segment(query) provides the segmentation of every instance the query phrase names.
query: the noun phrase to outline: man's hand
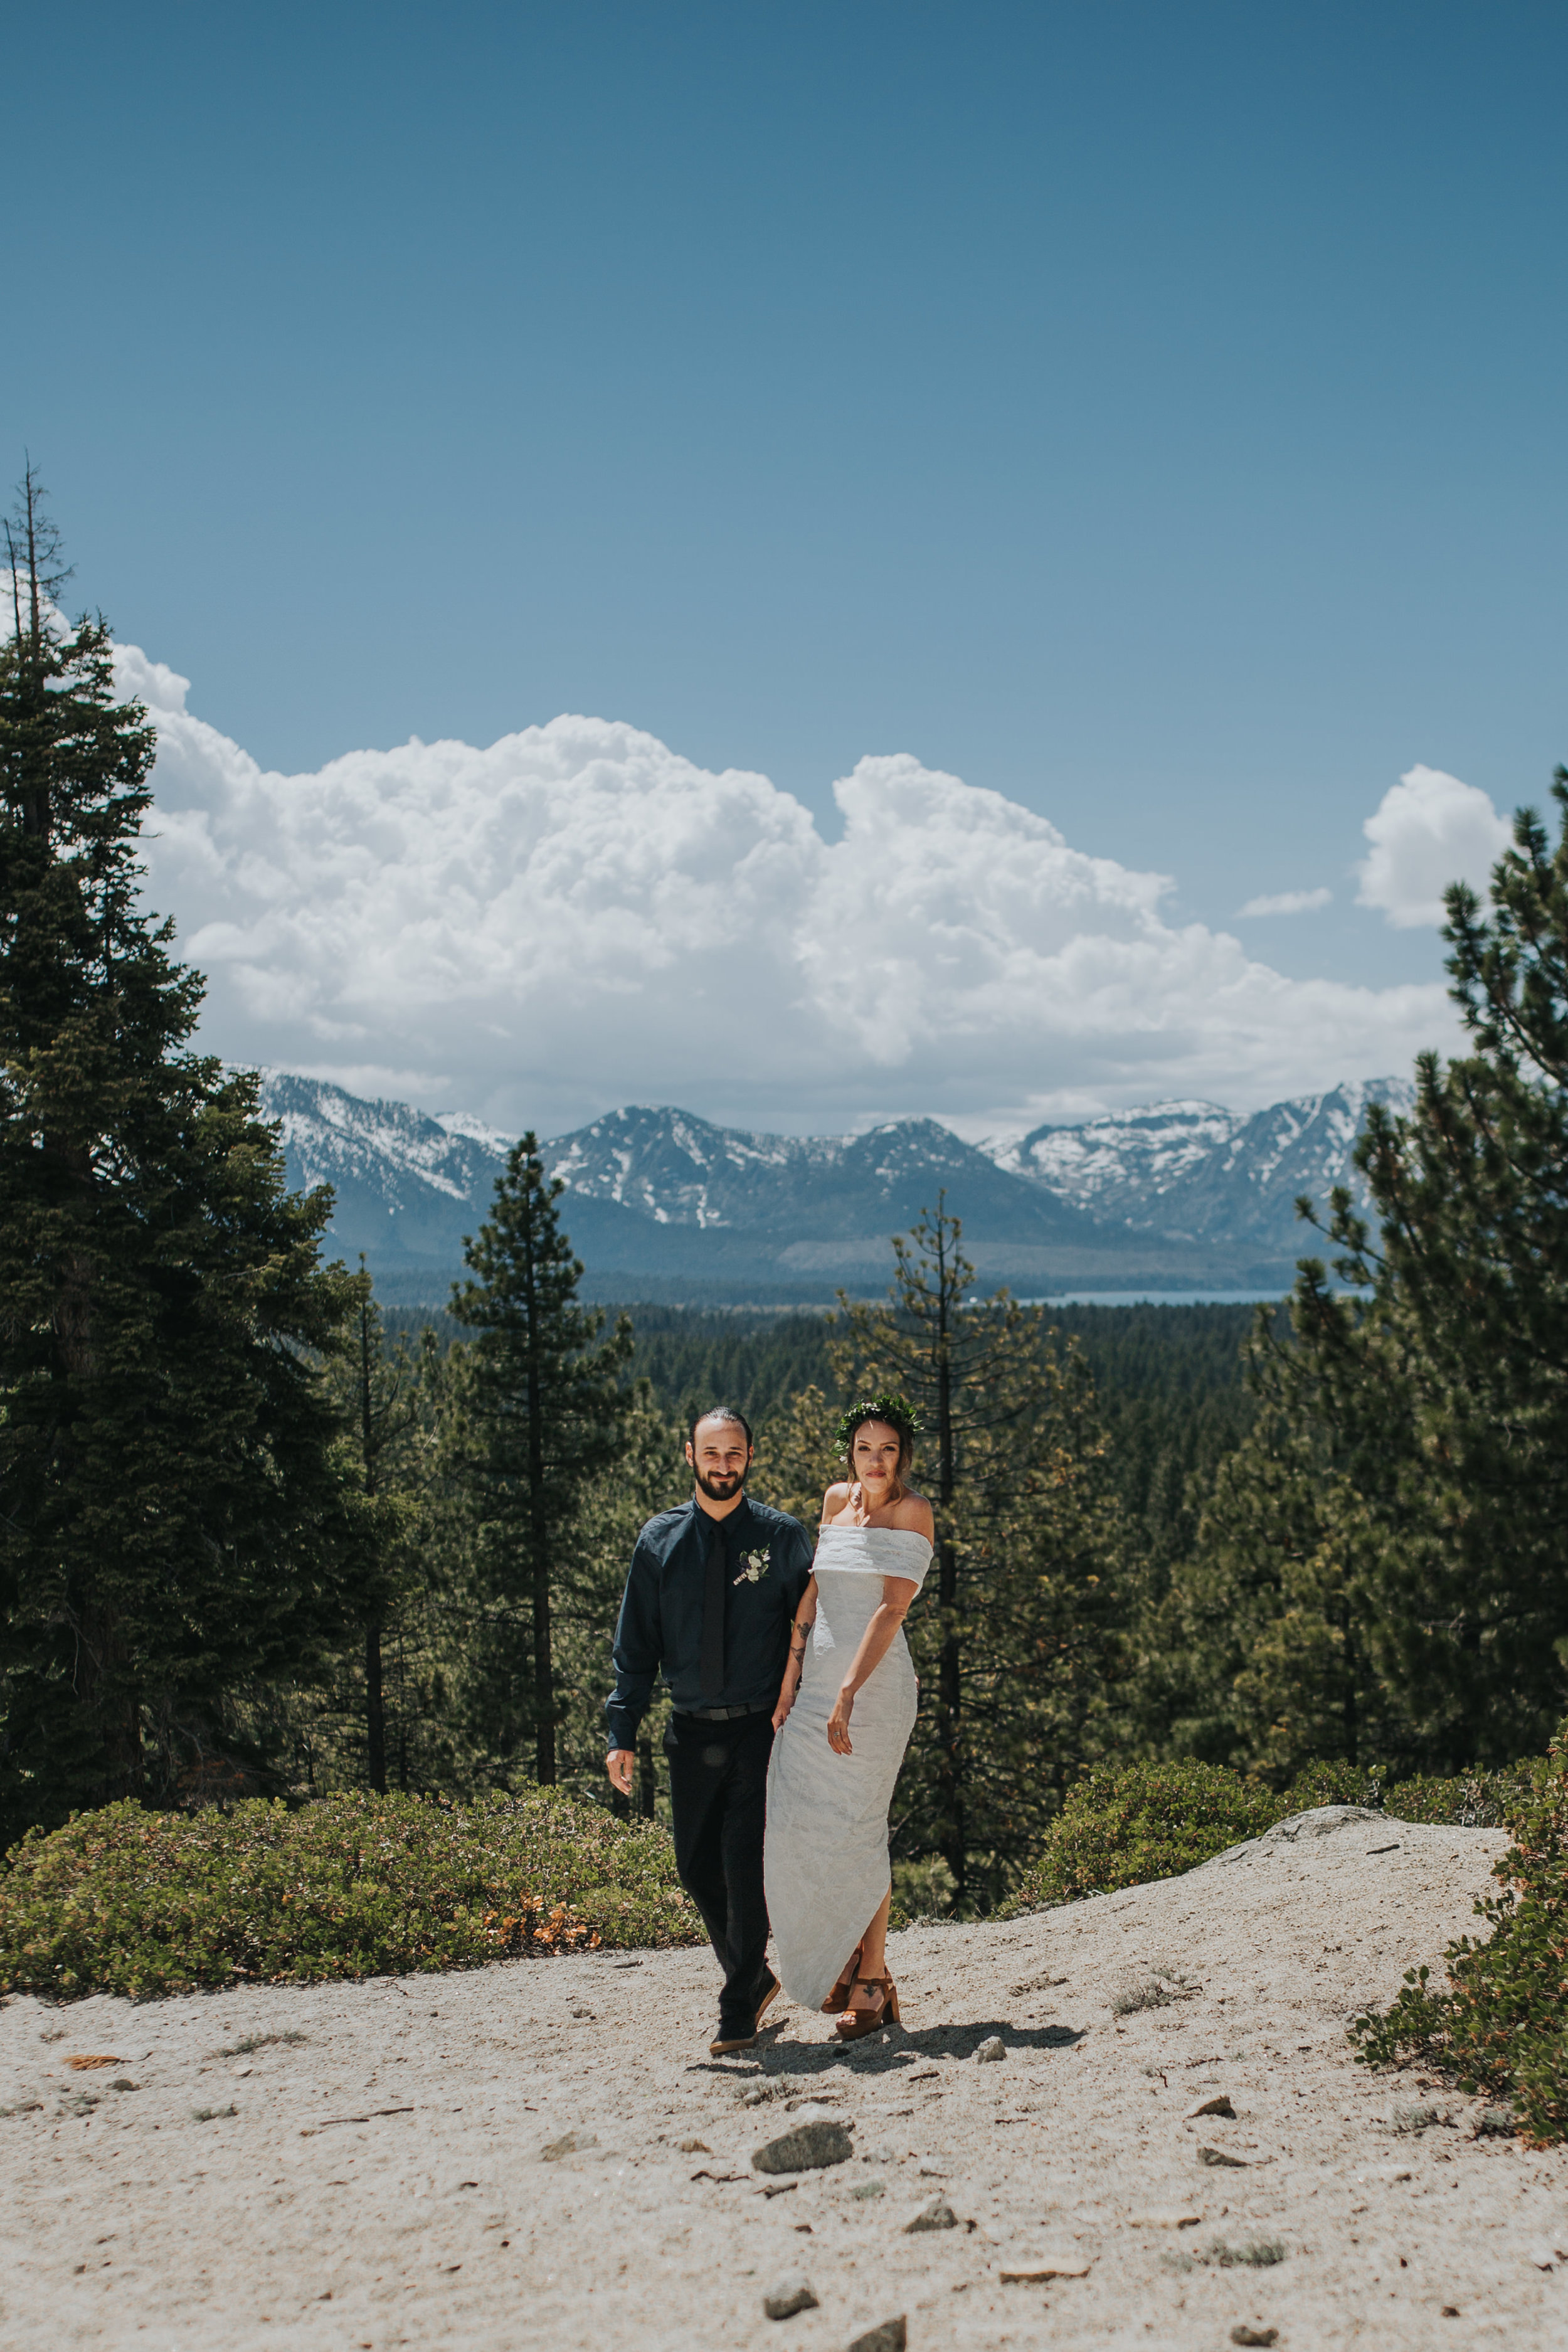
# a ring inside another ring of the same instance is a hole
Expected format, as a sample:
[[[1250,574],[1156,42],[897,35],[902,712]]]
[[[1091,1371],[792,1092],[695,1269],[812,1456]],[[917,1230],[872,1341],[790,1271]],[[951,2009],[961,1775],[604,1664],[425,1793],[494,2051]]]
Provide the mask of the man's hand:
[[[635,1751],[627,1749],[613,1749],[607,1754],[606,1769],[613,1786],[619,1793],[627,1798],[631,1796],[635,1759]]]

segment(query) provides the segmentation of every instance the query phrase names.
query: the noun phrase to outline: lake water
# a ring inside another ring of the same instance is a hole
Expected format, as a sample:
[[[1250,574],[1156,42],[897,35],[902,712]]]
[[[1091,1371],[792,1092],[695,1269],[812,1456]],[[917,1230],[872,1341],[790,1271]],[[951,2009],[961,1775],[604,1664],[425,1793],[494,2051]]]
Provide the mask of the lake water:
[[[1077,1290],[1019,1301],[1022,1305],[1052,1307],[1080,1304],[1120,1307],[1136,1305],[1150,1305],[1175,1307],[1205,1304],[1240,1305],[1277,1301],[1287,1294],[1277,1289],[1204,1290],[1170,1291],[1144,1290],[1103,1291]]]

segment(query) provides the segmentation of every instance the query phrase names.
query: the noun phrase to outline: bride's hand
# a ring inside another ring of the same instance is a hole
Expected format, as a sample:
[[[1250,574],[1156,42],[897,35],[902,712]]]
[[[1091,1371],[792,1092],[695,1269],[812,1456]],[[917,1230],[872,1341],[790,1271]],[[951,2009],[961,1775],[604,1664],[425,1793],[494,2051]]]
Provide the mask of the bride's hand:
[[[854,1701],[854,1694],[842,1687],[838,1693],[827,1722],[826,1729],[829,1745],[835,1753],[847,1755],[854,1753],[849,1736],[849,1725]]]

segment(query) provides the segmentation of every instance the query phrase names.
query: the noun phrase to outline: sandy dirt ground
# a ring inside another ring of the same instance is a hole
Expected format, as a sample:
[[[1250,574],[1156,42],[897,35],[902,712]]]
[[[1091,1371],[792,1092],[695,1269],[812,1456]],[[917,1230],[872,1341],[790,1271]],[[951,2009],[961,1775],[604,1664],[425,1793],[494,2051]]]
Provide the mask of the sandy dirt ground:
[[[590,2347],[845,2352],[861,2332],[902,2314],[912,2351],[1016,2346],[1206,2347],[1273,2338],[1281,2347],[1568,2346],[1568,2157],[1476,2132],[1477,2106],[1422,2077],[1374,2075],[1352,2063],[1345,2023],[1467,1927],[1501,1841],[1498,1833],[1309,1816],[1186,1876],[997,1927],[927,1927],[892,1939],[903,2026],[846,2050],[826,2019],[786,2008],[754,2052],[712,2062],[715,1969],[706,1950],[575,1958],[346,1988],[262,1988],[152,2003],[9,2001],[0,2012],[0,2339],[5,2347]],[[813,2103],[852,2127],[853,2158],[782,2187],[750,2160]],[[800,2272],[817,2303],[778,2321],[763,2302],[782,2274]],[[906,2222],[940,2195],[957,2226],[910,2234]],[[1039,2284],[1004,2276],[1056,2260],[1085,2272]],[[1117,2002],[1158,1980],[1158,2004],[1116,2013]],[[1235,2116],[1188,2116],[1225,2094]]]

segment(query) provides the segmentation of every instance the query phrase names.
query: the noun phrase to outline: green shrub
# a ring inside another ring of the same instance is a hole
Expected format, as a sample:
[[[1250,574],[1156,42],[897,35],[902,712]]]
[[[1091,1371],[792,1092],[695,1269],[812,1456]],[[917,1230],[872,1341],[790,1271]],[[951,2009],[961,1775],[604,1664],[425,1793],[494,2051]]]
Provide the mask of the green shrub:
[[[1189,1760],[1098,1769],[1070,1790],[1047,1834],[1044,1848],[1002,1910],[1006,1916],[1183,1873],[1268,1828],[1293,1807],[1261,1783],[1226,1768]]]
[[[1389,1803],[1389,1777],[1386,1766],[1358,1766],[1338,1759],[1315,1761],[1304,1767],[1285,1796],[1283,1815],[1333,1804],[1350,1804],[1380,1810]]]
[[[1342,1759],[1315,1761],[1302,1769],[1282,1801],[1284,1812],[1291,1813],[1323,1805],[1347,1803],[1384,1811],[1392,1817],[1407,1822],[1472,1827],[1500,1827],[1530,1789],[1531,1766],[1528,1760],[1504,1772],[1481,1769],[1449,1777],[1417,1775],[1394,1781],[1386,1764],[1353,1765]]]
[[[1389,1793],[1386,1809],[1395,1817],[1408,1822],[1488,1828],[1506,1826],[1531,1797],[1533,1772],[1541,1759],[1527,1759],[1506,1772],[1479,1770],[1452,1777],[1417,1776],[1398,1783]]]
[[[0,1883],[0,1991],[79,1996],[100,1991],[139,1997],[247,1980],[301,1981],[463,1968],[519,1952],[700,1942],[700,1921],[677,1884],[670,1839],[652,1823],[623,1823],[601,1810],[539,1790],[458,1805],[403,1795],[336,1797],[297,1811],[260,1800],[182,1816],[146,1811],[128,1801],[77,1817],[48,1835],[33,1830],[9,1855]]]
[[[951,1868],[940,1854],[926,1854],[917,1859],[893,1863],[891,1872],[893,1906],[900,1915],[900,1924],[939,1917],[951,1912],[957,1884]]]
[[[1510,2101],[1528,2137],[1541,2145],[1568,2137],[1568,1738],[1560,1734],[1545,1761],[1532,1768],[1528,1789],[1510,1807],[1514,1843],[1494,1867],[1505,1891],[1478,1901],[1474,1908],[1492,1931],[1485,1942],[1461,1937],[1445,1953],[1448,1990],[1430,1991],[1426,1967],[1406,1973],[1404,1989],[1385,2013],[1364,2013],[1350,2029],[1363,2063],[1392,2065],[1416,2060],[1451,2074],[1467,2093],[1487,2090]]]
[[[1329,1804],[1352,1803],[1384,1809],[1393,1818],[1422,1822],[1494,1827],[1530,1788],[1532,1766],[1526,1761],[1506,1773],[1479,1772],[1446,1779],[1418,1777],[1393,1784],[1384,1766],[1362,1767],[1336,1760],[1314,1763],[1283,1793],[1225,1767],[1182,1761],[1098,1769],[1070,1790],[1039,1853],[998,1916],[1007,1916],[1184,1873],[1294,1814]]]

